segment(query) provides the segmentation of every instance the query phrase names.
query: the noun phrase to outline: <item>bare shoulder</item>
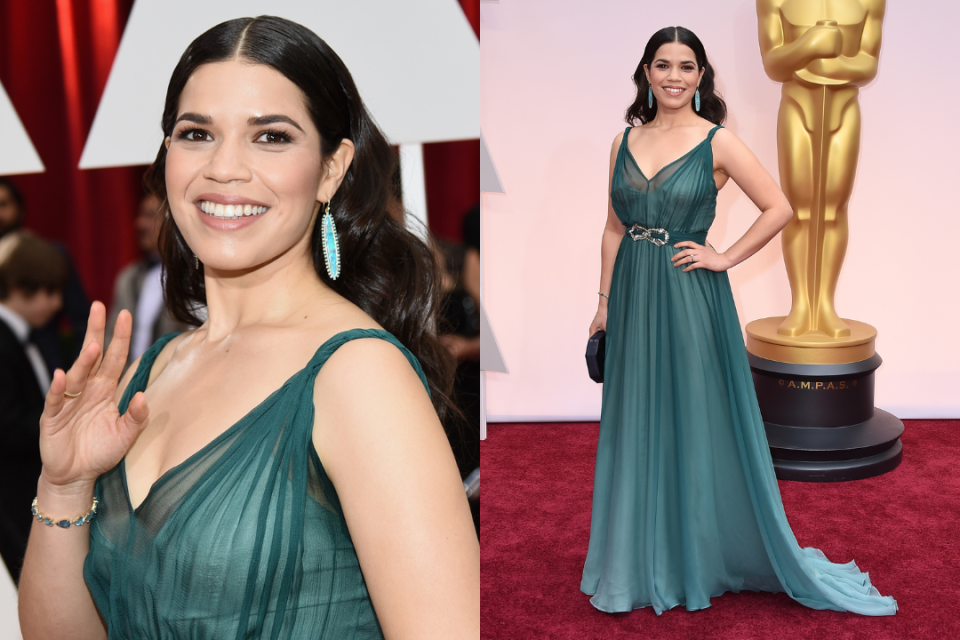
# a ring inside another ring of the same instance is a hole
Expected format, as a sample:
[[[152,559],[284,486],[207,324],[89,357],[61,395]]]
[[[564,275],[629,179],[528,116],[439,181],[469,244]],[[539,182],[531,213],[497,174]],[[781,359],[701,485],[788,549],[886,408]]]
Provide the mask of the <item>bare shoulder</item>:
[[[725,127],[722,127],[715,132],[712,142],[714,147],[726,147],[732,144],[743,144],[733,131]]]
[[[319,373],[315,383],[315,396],[323,399],[326,405],[334,404],[344,411],[359,415],[387,410],[391,403],[386,398],[392,398],[393,402],[400,401],[405,405],[424,403],[432,409],[425,387],[405,354],[395,345],[381,338],[372,337],[353,339],[340,346],[329,358]],[[348,399],[364,401],[358,405]]]
[[[745,155],[751,157],[754,155],[745,144],[734,132],[727,128],[720,128],[715,132],[712,142],[714,157],[719,167],[722,168],[730,162],[738,159],[742,159]]]
[[[614,137],[612,145],[614,149],[618,148],[622,142],[625,134],[627,130],[620,130]]]

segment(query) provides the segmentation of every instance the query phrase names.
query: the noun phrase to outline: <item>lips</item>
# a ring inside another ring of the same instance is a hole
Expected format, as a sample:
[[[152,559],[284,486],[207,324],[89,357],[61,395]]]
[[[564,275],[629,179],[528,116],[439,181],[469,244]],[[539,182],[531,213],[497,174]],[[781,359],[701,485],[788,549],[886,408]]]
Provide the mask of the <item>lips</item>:
[[[678,96],[682,94],[685,89],[678,87],[661,87],[668,95],[674,96]]]

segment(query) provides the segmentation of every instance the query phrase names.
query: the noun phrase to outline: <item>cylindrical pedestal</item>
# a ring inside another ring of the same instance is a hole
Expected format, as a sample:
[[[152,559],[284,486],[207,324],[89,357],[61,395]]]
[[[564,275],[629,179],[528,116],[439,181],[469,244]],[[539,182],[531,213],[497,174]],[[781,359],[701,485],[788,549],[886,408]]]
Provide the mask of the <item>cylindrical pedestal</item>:
[[[879,475],[895,468],[902,459],[902,447],[899,438],[904,429],[901,421],[894,416],[874,407],[874,373],[883,360],[876,354],[862,361],[842,364],[795,364],[766,359],[749,352],[749,361],[777,477],[781,479],[820,482],[855,480]]]

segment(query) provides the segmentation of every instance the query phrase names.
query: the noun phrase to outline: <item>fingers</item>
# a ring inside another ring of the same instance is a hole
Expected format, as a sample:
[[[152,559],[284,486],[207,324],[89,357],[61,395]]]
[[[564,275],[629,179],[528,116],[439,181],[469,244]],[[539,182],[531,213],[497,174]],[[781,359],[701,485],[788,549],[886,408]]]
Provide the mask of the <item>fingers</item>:
[[[88,317],[88,323],[81,353],[84,353],[91,343],[97,343],[101,348],[97,358],[102,352],[102,346],[104,342],[104,334],[106,322],[106,309],[102,302],[94,301],[91,306],[90,313]],[[94,375],[98,368],[98,366],[91,369]]]
[[[144,428],[149,412],[144,393],[139,390],[133,397],[129,403],[127,411],[121,418],[124,427],[131,432],[135,439]]]
[[[99,362],[101,347],[99,343],[92,341],[84,347],[74,364],[67,373],[64,388],[60,394],[65,394],[74,395],[82,393],[87,381],[95,371],[96,366]]]
[[[53,373],[51,384],[45,399],[45,404],[41,418],[51,418],[59,414],[65,402],[64,392],[66,385],[66,375],[63,370],[58,368]]]
[[[132,330],[132,315],[126,310],[122,310],[117,318],[112,339],[103,360],[101,371],[102,375],[108,379],[114,381],[119,380],[127,361]]]
[[[671,261],[677,266],[692,255],[705,248],[691,241],[682,241],[675,244],[673,248],[682,249],[671,257]]]

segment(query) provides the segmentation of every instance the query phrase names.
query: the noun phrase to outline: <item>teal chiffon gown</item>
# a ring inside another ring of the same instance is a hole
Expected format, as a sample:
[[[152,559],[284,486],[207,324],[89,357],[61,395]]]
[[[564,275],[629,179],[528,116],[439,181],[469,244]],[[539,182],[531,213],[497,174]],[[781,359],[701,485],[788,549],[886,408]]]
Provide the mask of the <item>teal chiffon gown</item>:
[[[369,595],[336,491],[311,443],[314,420],[313,390],[316,374],[335,350],[352,339],[373,338],[387,340],[401,350],[426,386],[426,380],[417,359],[392,335],[382,330],[355,329],[337,334],[321,346],[307,365],[238,422],[197,453],[159,478],[137,509],[132,508],[126,482],[124,462],[98,479],[95,491],[101,508],[90,526],[90,549],[84,565],[84,579],[107,626],[110,640],[147,640],[272,639],[383,640],[383,635]],[[119,406],[122,414],[135,392],[145,389],[156,356],[172,336],[162,338],[144,354]]]
[[[833,564],[817,549],[799,547],[783,509],[727,273],[698,269],[687,272],[671,264],[675,242],[688,239],[703,244],[715,216],[717,190],[713,175],[712,139],[717,127],[697,146],[647,180],[628,149],[628,127],[616,159],[611,194],[614,211],[624,226],[667,230],[670,239],[661,247],[642,236],[640,229],[624,235],[615,262],[608,308],[603,404],[597,453],[590,540],[580,588],[602,612],[621,612],[651,605],[657,614],[681,604],[691,611],[710,607],[710,597],[742,590],[784,592],[804,606],[870,615],[893,615],[898,607],[893,597],[881,595],[855,563]],[[650,233],[651,239],[664,239],[664,233]]]

